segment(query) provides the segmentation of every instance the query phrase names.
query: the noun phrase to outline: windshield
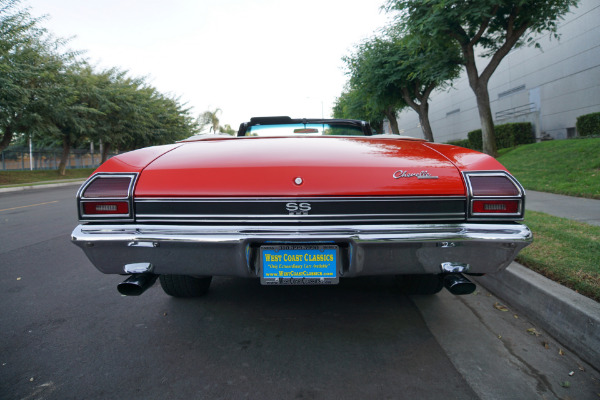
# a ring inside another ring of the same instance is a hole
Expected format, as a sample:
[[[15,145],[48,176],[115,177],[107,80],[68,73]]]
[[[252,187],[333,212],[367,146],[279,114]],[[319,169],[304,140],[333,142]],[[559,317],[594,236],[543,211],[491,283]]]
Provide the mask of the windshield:
[[[305,124],[300,123],[296,124],[264,125],[254,125],[249,127],[244,136],[333,136],[365,136],[360,126],[345,125],[341,124],[337,125],[333,124]]]

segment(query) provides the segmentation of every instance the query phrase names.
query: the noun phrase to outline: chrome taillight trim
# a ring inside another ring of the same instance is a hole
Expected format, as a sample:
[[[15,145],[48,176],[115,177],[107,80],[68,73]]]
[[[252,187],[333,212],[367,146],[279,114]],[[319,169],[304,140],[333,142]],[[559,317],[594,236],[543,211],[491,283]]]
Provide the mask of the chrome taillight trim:
[[[102,172],[93,174],[79,189],[77,193],[78,217],[81,222],[103,221],[106,222],[134,222],[134,213],[133,192],[139,173],[106,173]],[[110,179],[112,178],[129,178],[130,182],[127,191],[126,197],[83,197],[86,190],[96,179]],[[97,214],[93,215],[85,214],[84,209],[84,204],[88,202],[116,202],[127,201],[129,212],[126,214]]]
[[[472,171],[462,172],[466,186],[468,199],[467,216],[467,220],[477,221],[480,220],[492,221],[497,220],[523,220],[525,208],[525,191],[522,185],[508,172],[500,170],[501,171]],[[474,196],[470,176],[501,176],[506,178],[518,189],[518,194],[514,196]],[[515,213],[477,213],[473,212],[473,203],[477,200],[486,200],[493,201],[514,200],[518,201],[518,211]]]

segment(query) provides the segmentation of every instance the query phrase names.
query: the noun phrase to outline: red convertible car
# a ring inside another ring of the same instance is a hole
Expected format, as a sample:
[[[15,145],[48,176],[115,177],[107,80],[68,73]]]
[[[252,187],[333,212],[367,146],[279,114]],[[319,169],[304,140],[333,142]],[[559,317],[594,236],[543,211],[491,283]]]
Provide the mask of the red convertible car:
[[[76,196],[80,223],[73,232],[72,239],[102,273],[130,275],[117,289],[124,295],[139,295],[159,279],[165,293],[179,298],[206,294],[214,275],[255,278],[265,285],[337,284],[340,279],[371,275],[394,275],[407,293],[433,294],[445,287],[454,294],[470,294],[476,287],[466,276],[502,271],[533,238],[529,228],[516,222],[523,219],[525,192],[515,178],[492,157],[464,148],[394,135],[373,135],[367,122],[335,119],[292,119],[288,117],[261,117],[241,125],[237,137],[222,135],[202,135],[171,145],[151,147],[122,154],[107,161],[83,184]]]

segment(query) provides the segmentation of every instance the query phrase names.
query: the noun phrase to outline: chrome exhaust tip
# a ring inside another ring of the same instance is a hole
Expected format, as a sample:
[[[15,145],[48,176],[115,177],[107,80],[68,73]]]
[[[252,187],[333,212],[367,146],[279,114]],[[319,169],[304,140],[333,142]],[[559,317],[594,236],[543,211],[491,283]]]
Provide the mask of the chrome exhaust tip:
[[[158,275],[152,274],[133,274],[124,281],[120,283],[117,287],[118,291],[123,295],[128,296],[138,296],[145,292],[149,288],[153,285],[158,277]]]
[[[464,295],[473,293],[476,289],[476,285],[461,274],[457,273],[450,273],[452,274],[445,275],[443,281],[444,285],[448,291],[455,295]]]

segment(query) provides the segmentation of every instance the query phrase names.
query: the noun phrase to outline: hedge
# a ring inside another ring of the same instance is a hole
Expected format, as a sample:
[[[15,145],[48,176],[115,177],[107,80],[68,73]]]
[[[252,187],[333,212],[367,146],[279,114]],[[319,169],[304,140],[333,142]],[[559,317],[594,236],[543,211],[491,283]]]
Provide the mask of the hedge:
[[[584,115],[577,117],[576,124],[576,128],[579,136],[589,136],[596,135],[600,134],[600,112],[596,112],[598,113],[593,113]]]
[[[460,140],[456,140],[447,142],[445,143],[448,144],[466,148],[471,148],[469,139],[464,139]]]
[[[518,145],[525,144],[534,143],[535,139],[531,123],[526,122],[524,123],[509,123],[495,126],[496,145],[498,149],[514,147]],[[482,133],[481,128],[468,133],[469,148],[480,150],[483,148],[482,137]]]

